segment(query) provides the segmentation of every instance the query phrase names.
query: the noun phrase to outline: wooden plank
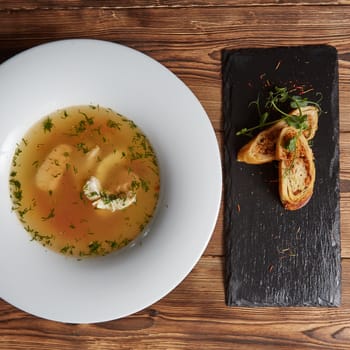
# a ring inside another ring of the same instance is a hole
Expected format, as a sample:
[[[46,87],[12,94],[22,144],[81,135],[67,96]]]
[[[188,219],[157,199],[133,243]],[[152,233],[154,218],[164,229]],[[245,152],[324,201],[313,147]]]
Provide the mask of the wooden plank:
[[[347,133],[342,133],[340,139],[341,143],[340,144],[340,152],[341,158],[340,156],[341,164],[341,174],[342,179],[346,180],[350,180],[350,133],[346,132]]]
[[[151,349],[201,349],[204,343],[209,350],[225,349],[237,349],[276,350],[292,348],[298,350],[311,350],[348,349],[350,340],[348,328],[350,321],[350,260],[343,260],[343,284],[342,307],[330,309],[326,308],[268,307],[259,309],[237,307],[233,308],[225,307],[222,258],[203,257],[186,280],[165,298],[146,309],[126,318],[98,324],[84,325],[73,325],[48,321],[34,317],[16,309],[0,300],[0,349],[17,350],[37,348],[44,349],[109,349],[113,348],[138,350]]]
[[[23,10],[44,9],[57,9],[68,8],[72,9],[91,8],[111,8],[115,9],[128,8],[179,8],[183,7],[188,8],[199,7],[203,8],[210,7],[221,7],[219,8],[234,7],[263,6],[305,6],[346,5],[350,4],[350,0],[344,0],[340,1],[336,0],[297,0],[293,1],[289,0],[279,0],[278,2],[271,0],[250,0],[246,1],[242,0],[228,0],[224,1],[216,0],[152,0],[133,0],[132,3],[128,0],[101,0],[97,1],[93,0],[55,0],[51,1],[45,0],[2,0],[0,4],[0,9],[12,10],[25,9]]]
[[[24,10],[12,11],[0,11],[1,27],[0,40],[7,40],[10,49],[19,40],[33,40],[37,41],[57,38],[77,36],[84,37],[98,37],[117,41],[120,40],[145,46],[150,50],[161,50],[160,46],[154,47],[155,43],[161,44],[163,49],[177,45],[179,54],[191,53],[191,49],[206,47],[211,43],[215,42],[228,47],[264,47],[279,44],[289,45],[309,42],[320,43],[332,41],[340,53],[346,53],[349,40],[349,22],[350,14],[346,6],[311,6],[303,7],[293,6],[288,9],[288,15],[291,21],[285,21],[285,7],[230,7],[224,10],[219,7],[197,8],[141,8],[116,10],[105,8],[83,8],[78,11],[67,9],[56,9],[52,10],[40,9],[34,10],[35,16],[28,16],[28,11]],[[316,13],[317,21],[310,21],[310,15],[314,18]],[[181,62],[172,61],[179,67]],[[179,26],[178,18],[182,18]]]
[[[51,40],[80,37],[116,41],[142,51],[161,62],[181,78],[199,98],[209,115],[216,130],[221,129],[221,51],[225,48],[256,47],[292,44],[322,43],[327,42],[337,47],[340,58],[340,107],[341,131],[350,131],[350,119],[345,118],[350,111],[349,103],[350,93],[347,87],[349,83],[350,61],[348,50],[350,43],[350,13],[345,6],[309,6],[302,8],[295,6],[288,9],[289,16],[294,21],[284,21],[285,8],[259,7],[228,8],[224,11],[219,7],[177,9],[173,8],[121,9],[117,11],[109,9],[84,8],[78,11],[65,9],[48,10],[44,9],[33,10],[30,16],[27,11],[0,11],[0,56],[3,60],[22,50]],[[315,13],[318,19],[310,23],[310,18],[315,18]],[[177,19],[181,17],[181,27]]]
[[[334,48],[327,46],[304,46],[299,47],[226,51],[223,58],[224,101],[224,178],[225,196],[224,229],[226,237],[226,293],[228,305],[258,306],[267,305],[336,306],[340,305],[340,250],[339,205],[339,163],[338,143],[339,127],[338,104],[338,72],[337,55]],[[258,122],[255,108],[248,110],[249,102],[255,100],[258,94],[268,94],[274,86],[283,86],[289,89],[302,86],[303,91],[310,89],[323,94],[322,107],[328,117],[319,118],[319,127],[313,142],[313,148],[316,166],[316,178],[314,194],[309,203],[301,209],[293,211],[284,210],[278,197],[278,177],[275,163],[257,166],[236,162],[236,153],[248,140],[241,136],[235,136],[236,132],[244,127],[252,127]]]

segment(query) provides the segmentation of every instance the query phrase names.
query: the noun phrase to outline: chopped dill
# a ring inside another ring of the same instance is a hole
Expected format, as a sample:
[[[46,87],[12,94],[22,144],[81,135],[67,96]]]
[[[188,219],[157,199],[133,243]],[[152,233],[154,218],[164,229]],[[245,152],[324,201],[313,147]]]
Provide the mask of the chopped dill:
[[[98,254],[99,251],[102,245],[102,243],[96,240],[94,241],[92,241],[88,246],[90,255],[91,254]]]
[[[75,246],[67,243],[65,246],[60,249],[60,252],[63,254],[68,254],[73,255],[73,252],[75,248]]]
[[[94,123],[94,118],[92,117],[87,117],[89,116],[85,113],[79,110],[80,115],[81,114],[85,117],[85,121],[86,121],[88,125],[93,125]]]
[[[105,242],[109,245],[111,249],[115,249],[118,248],[119,245],[117,241],[115,240],[105,240]]]
[[[49,213],[46,217],[41,217],[42,221],[46,221],[51,219],[55,217],[55,209],[53,208],[52,207]]]
[[[149,191],[149,183],[145,180],[142,178],[140,178],[141,186],[144,191],[147,192]]]
[[[79,134],[85,131],[86,129],[86,121],[84,120],[80,120],[78,124],[74,126],[75,131],[78,135]]]
[[[45,133],[47,132],[51,132],[51,131],[54,126],[52,119],[49,117],[47,117],[43,122],[43,128]]]
[[[76,144],[76,147],[78,151],[82,151],[84,153],[88,153],[90,150],[88,146],[84,143],[81,142],[81,143]]]
[[[112,119],[109,119],[107,122],[107,127],[112,128],[117,128],[119,131],[121,127],[121,124],[116,122],[117,121],[113,121]]]
[[[67,111],[65,109],[63,112],[63,116],[61,116],[61,119],[66,119],[69,115]]]

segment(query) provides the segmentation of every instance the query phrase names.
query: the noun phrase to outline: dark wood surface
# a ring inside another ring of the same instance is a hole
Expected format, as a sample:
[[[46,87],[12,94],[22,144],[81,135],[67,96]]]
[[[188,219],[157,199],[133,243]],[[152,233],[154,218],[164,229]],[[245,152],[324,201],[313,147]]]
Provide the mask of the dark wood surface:
[[[4,301],[0,301],[0,348],[5,350],[18,349],[87,349],[91,350],[120,349],[265,349],[350,349],[350,111],[350,0],[299,1],[245,0],[148,1],[144,0],[61,1],[5,0],[0,2],[0,59],[4,60],[15,53],[38,44],[58,39],[73,38],[93,38],[115,41],[144,52],[162,63],[180,77],[195,93],[208,113],[220,144],[222,140],[222,100],[221,57],[223,49],[311,44],[330,44],[337,48],[339,57],[341,222],[342,252],[342,306],[338,308],[244,308],[238,307],[230,308],[225,305],[223,270],[223,217],[221,212],[212,238],[203,256],[192,272],[174,291],[150,307],[126,318],[99,324],[85,325],[62,324],[37,318],[18,310]]]

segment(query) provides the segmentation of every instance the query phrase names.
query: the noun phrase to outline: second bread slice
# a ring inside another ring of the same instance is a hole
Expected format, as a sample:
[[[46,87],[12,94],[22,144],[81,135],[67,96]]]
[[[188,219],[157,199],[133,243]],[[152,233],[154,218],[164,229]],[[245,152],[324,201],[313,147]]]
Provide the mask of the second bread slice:
[[[313,153],[304,135],[294,128],[292,127],[285,127],[280,133],[276,147],[276,159],[279,160],[279,192],[281,201],[284,207],[289,210],[296,210],[306,205],[312,196],[313,192],[316,173],[315,168]]]

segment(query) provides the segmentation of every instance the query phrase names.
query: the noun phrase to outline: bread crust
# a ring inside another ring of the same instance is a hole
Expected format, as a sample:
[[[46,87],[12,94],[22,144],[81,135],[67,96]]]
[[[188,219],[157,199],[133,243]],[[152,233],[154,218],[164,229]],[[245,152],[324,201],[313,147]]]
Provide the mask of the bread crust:
[[[313,153],[304,135],[296,129],[292,127],[285,127],[280,133],[276,147],[276,159],[279,160],[279,192],[281,201],[286,210],[295,210],[299,209],[308,203],[313,193],[316,173]],[[289,141],[294,138],[295,140],[295,150],[289,150],[288,147]]]
[[[270,162],[275,160],[275,155],[276,143],[279,135],[282,129],[287,125],[285,121],[280,121],[273,125],[267,129],[262,131],[254,138],[240,149],[237,155],[237,161],[244,162],[250,164],[262,164]]]

